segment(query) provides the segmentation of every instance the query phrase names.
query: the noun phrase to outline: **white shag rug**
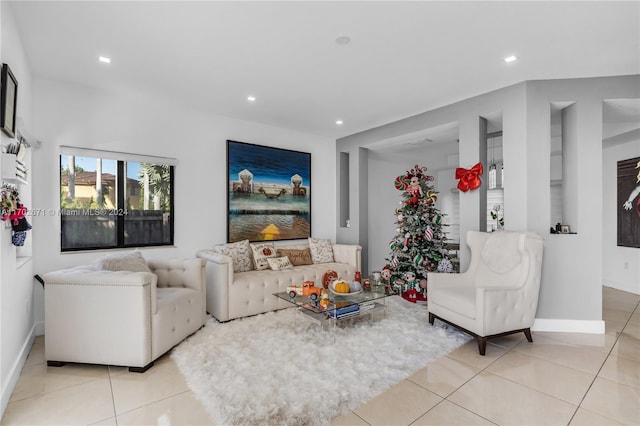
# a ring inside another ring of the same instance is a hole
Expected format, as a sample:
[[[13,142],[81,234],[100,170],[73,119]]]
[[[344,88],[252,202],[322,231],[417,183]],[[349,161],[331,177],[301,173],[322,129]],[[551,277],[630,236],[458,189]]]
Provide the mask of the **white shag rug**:
[[[386,317],[376,314],[373,323],[366,316],[344,326],[322,328],[302,315],[296,315],[295,308],[272,312],[221,324],[212,319],[201,330],[174,349],[172,355],[191,389],[208,411],[216,425],[328,425],[333,418],[351,410],[469,340],[468,336],[438,322],[432,327],[428,322],[427,307],[407,302],[396,295],[386,299]]]

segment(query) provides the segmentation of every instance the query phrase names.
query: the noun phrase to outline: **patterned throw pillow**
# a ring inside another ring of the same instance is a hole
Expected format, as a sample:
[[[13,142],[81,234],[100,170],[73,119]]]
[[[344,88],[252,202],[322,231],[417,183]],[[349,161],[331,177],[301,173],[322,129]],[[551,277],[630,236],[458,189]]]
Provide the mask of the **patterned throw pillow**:
[[[277,256],[282,257],[287,256],[292,264],[292,265],[296,266],[305,265],[310,265],[314,263],[311,257],[311,253],[309,248],[301,249],[285,249],[277,248]]]
[[[269,268],[268,258],[274,258],[277,256],[275,247],[273,243],[259,243],[257,244],[250,244],[251,249],[253,254],[254,266],[256,270],[263,270]]]
[[[233,266],[234,272],[241,272],[250,271],[252,268],[252,261],[249,240],[245,240],[234,243],[224,244],[214,246],[213,251],[217,253],[229,256],[233,259]]]
[[[287,256],[283,256],[285,257],[267,258],[268,264],[269,266],[272,270],[277,271],[285,269],[290,269],[294,267]]]
[[[133,251],[124,253],[118,253],[104,256],[98,259],[97,266],[99,270],[118,271],[145,272],[151,272],[142,254],[138,249]]]
[[[309,246],[311,254],[312,259],[314,264],[334,262],[334,258],[332,248],[332,244],[330,240],[326,239],[321,239],[313,238],[309,237]]]

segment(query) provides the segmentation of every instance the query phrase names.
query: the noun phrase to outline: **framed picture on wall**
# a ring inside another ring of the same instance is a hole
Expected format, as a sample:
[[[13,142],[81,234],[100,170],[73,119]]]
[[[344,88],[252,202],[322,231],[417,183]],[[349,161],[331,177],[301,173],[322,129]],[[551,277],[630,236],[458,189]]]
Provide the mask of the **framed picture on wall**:
[[[617,244],[619,246],[640,248],[640,157],[628,159],[617,162]]]
[[[228,210],[227,231],[227,242],[235,242],[247,239],[251,241],[302,239],[311,236],[311,154],[302,152],[227,140],[227,206]]]
[[[0,80],[0,102],[1,106],[0,110],[0,127],[5,133],[11,137],[15,137],[16,114],[17,104],[17,91],[18,83],[7,64],[2,65]]]

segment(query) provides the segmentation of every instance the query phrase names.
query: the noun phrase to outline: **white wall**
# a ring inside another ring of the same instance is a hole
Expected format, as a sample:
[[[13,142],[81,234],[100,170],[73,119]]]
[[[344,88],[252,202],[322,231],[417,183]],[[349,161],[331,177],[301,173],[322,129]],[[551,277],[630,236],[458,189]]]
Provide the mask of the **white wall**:
[[[3,222],[0,227],[0,383],[1,395],[0,416],[5,409],[29,351],[35,334],[33,308],[33,297],[34,289],[32,261],[28,260],[19,266],[16,261],[16,248],[10,243],[11,231]],[[32,116],[32,78],[12,12],[10,4],[2,2],[0,6],[1,61],[9,65],[18,83],[17,113],[18,129],[31,131],[33,123]],[[22,184],[19,189],[23,203],[30,208],[30,189]],[[4,146],[10,139],[2,132],[0,141]]]
[[[605,146],[603,152],[603,197],[602,201],[603,209],[603,249],[602,253],[603,261],[603,285],[633,293],[640,294],[640,248],[617,247],[617,210],[618,206],[617,193],[617,162],[623,160],[640,156],[640,139],[635,139],[623,144],[611,146]]]

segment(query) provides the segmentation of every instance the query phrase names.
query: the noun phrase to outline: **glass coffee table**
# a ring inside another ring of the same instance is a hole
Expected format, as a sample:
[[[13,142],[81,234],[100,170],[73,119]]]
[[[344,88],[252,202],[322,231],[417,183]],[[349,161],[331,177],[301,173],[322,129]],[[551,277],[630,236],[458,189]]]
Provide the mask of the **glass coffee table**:
[[[385,298],[393,295],[385,293],[384,288],[374,286],[371,291],[363,291],[356,294],[350,294],[340,295],[330,292],[328,306],[322,307],[319,300],[313,300],[308,296],[301,296],[297,295],[292,298],[288,292],[278,292],[273,295],[288,302],[298,307],[298,312],[314,322],[322,326],[326,324],[335,326],[340,322],[345,320],[368,315],[372,320],[374,315],[380,313],[386,315]]]

